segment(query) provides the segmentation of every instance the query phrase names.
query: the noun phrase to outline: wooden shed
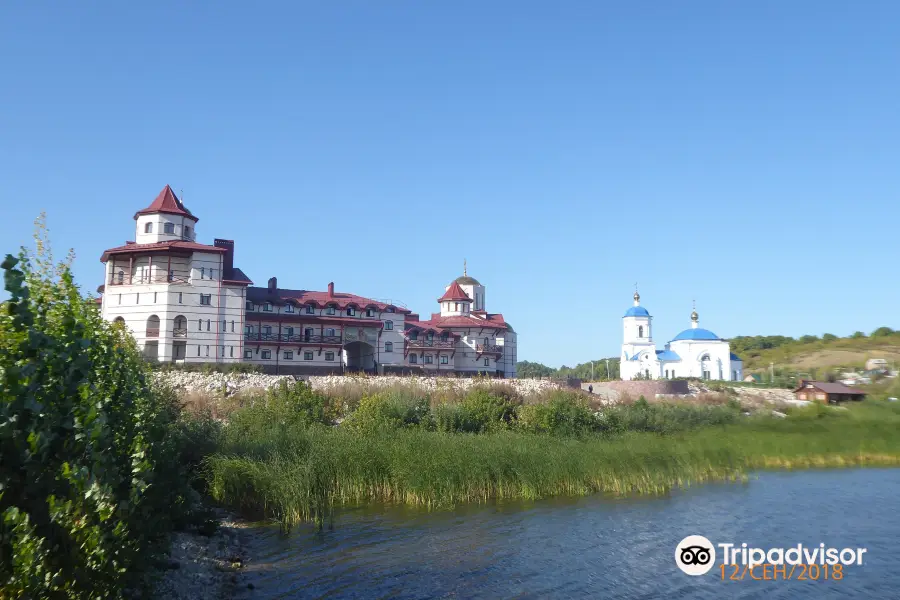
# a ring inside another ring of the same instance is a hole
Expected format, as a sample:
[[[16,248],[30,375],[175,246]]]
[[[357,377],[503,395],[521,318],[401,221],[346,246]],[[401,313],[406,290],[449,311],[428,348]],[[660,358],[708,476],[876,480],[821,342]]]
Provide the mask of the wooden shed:
[[[834,383],[814,381],[801,381],[799,386],[793,391],[797,400],[818,401],[826,403],[836,403],[849,400],[861,400],[865,398],[866,394],[864,391],[850,387],[841,383]]]

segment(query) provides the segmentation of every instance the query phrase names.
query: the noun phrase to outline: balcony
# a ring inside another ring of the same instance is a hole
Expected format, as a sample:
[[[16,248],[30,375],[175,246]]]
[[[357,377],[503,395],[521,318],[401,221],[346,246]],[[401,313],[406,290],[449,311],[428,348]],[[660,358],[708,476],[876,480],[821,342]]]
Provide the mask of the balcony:
[[[446,340],[438,339],[410,339],[408,342],[408,348],[427,348],[450,349],[455,349],[455,341],[451,339]]]
[[[319,344],[342,345],[342,337],[339,335],[334,335],[304,334],[296,335],[269,333],[255,333],[245,333],[244,338],[246,342],[266,342],[300,344]]]
[[[146,330],[145,337],[159,337],[160,329],[158,328],[149,328],[149,326]]]
[[[187,338],[187,328],[177,328],[177,327],[173,329],[173,337],[178,338]]]
[[[108,285],[112,286],[121,285],[134,285],[157,284],[163,283],[186,284],[190,283],[189,278],[181,276],[175,275],[158,274],[151,276],[148,275],[132,277],[127,275],[121,276],[115,274],[110,277]]]
[[[486,354],[502,354],[503,350],[503,346],[496,345],[492,344],[477,344],[476,349],[477,354],[481,355]]]

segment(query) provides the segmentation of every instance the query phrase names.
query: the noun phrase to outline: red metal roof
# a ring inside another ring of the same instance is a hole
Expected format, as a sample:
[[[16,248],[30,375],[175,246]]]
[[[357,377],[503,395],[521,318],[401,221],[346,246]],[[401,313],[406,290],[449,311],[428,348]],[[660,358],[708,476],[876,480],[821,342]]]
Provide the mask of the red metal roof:
[[[100,261],[106,263],[110,255],[119,254],[144,253],[170,250],[179,250],[191,252],[199,251],[204,252],[225,253],[227,249],[193,242],[178,240],[145,244],[137,244],[129,242],[122,246],[105,250],[102,255]]]
[[[432,314],[431,320],[425,321],[407,321],[405,325],[422,329],[432,329],[439,331],[444,329],[477,328],[484,328],[506,330],[507,325],[500,314],[488,315],[488,319],[483,319],[469,315],[470,316],[451,316],[441,317],[439,313]]]
[[[467,301],[471,302],[471,299],[456,281],[453,281],[442,297],[438,298],[438,302],[447,301]]]
[[[250,287],[247,291],[247,299],[256,302],[271,302],[275,304],[282,304],[288,301],[292,301],[301,304],[315,303],[319,308],[331,303],[342,309],[352,304],[362,309],[371,306],[382,312],[388,307],[392,307],[397,314],[410,314],[409,310],[368,298],[348,293],[336,292],[330,296],[327,291],[292,290],[277,288],[273,294],[268,288],[258,287]]]
[[[200,220],[187,209],[177,197],[169,185],[167,184],[152,203],[146,208],[135,213],[134,219],[141,215],[160,213],[174,214],[188,217],[196,221]]]

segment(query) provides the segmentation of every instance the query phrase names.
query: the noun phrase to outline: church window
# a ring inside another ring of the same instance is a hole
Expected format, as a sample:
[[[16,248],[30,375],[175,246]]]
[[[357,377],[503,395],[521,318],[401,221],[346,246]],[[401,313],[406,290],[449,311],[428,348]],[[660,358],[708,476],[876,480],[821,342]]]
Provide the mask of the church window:
[[[174,231],[175,227],[173,223],[164,223],[164,233],[167,234],[174,234]]]
[[[651,378],[650,377],[650,372],[648,368],[646,371],[645,369],[645,374],[647,379]]]
[[[149,234],[153,232],[153,223],[149,222],[145,224],[145,233]]]
[[[665,370],[665,378],[668,379],[669,377],[669,370]]]
[[[638,337],[643,338],[643,326],[639,326],[639,333]]]

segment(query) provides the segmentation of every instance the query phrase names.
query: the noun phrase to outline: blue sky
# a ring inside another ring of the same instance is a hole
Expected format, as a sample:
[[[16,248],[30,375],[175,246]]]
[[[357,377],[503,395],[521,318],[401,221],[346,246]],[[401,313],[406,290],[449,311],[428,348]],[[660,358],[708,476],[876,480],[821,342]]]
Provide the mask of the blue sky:
[[[29,241],[34,216],[46,209],[56,252],[76,249],[76,279],[91,291],[102,282],[101,251],[133,238],[133,212],[147,205],[166,183],[183,192],[203,242],[220,237],[236,239],[236,261],[259,285],[275,274],[283,287],[322,289],[333,279],[338,290],[402,301],[425,316],[467,257],[470,273],[487,286],[488,310],[503,313],[520,334],[519,357],[558,366],[619,353],[622,317],[637,282],[660,344],[687,326],[693,297],[703,325],[721,335],[869,332],[882,324],[898,328],[898,165],[900,161],[900,3],[817,1],[744,2],[436,2],[4,3],[0,10],[0,153],[3,252]]]

